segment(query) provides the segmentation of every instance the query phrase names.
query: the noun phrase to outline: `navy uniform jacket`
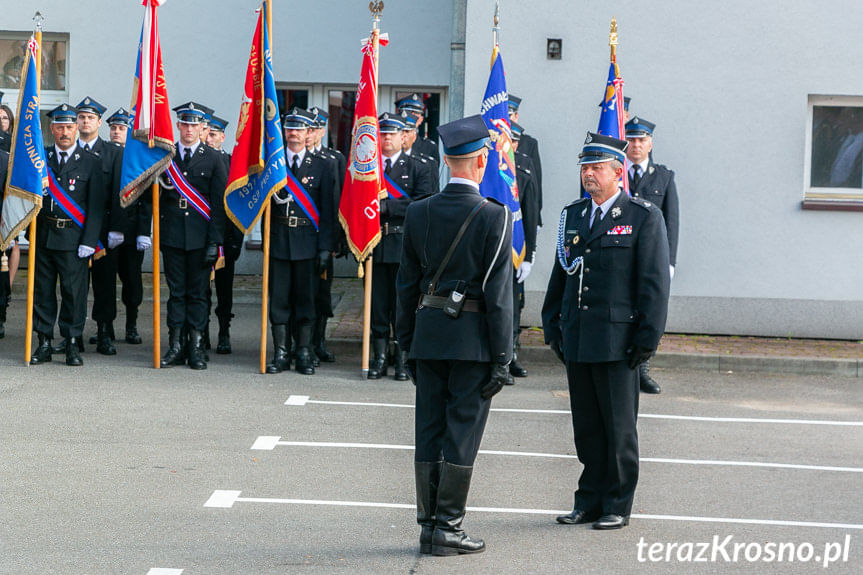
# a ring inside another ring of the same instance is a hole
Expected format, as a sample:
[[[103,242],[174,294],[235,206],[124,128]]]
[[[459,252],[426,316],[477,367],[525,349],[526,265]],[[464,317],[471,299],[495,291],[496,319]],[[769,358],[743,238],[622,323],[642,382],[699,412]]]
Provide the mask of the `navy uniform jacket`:
[[[581,299],[579,308],[579,272],[569,276],[561,266],[556,253],[542,312],[546,344],[562,338],[562,347],[566,361],[588,363],[619,361],[627,358],[627,350],[635,345],[652,350],[657,348],[665,326],[670,283],[667,241],[662,213],[652,203],[636,198],[632,198],[621,192],[613,207],[603,218],[594,232],[590,234],[591,199],[583,198],[565,207],[566,218],[564,241],[569,250],[567,263],[579,256],[584,256]]]
[[[10,152],[12,136],[9,132],[0,131],[0,151]]]
[[[668,238],[670,265],[676,265],[676,260],[679,232],[679,203],[674,176],[674,172],[663,165],[655,164],[650,158],[647,170],[643,175],[636,189],[631,191],[633,196],[640,197],[659,207],[664,216]]]
[[[539,211],[539,218],[538,222],[541,227],[542,225],[541,211],[543,206],[542,169],[538,141],[530,135],[523,133],[519,143],[519,152],[524,154],[530,157],[533,163],[534,173],[536,182]]]
[[[463,312],[456,320],[447,316],[442,309],[428,307],[418,308],[420,294],[425,294],[451,243],[471,211],[483,199],[475,189],[467,185],[450,183],[440,193],[412,202],[406,212],[403,254],[396,281],[397,289],[396,334],[403,350],[408,350],[410,359],[459,360],[506,363],[511,360],[513,299],[512,292],[512,222],[510,210],[492,199],[474,217],[438,282],[434,295],[448,296],[461,280],[465,282],[466,298],[480,300],[484,306],[483,312]]]
[[[333,219],[334,179],[332,166],[328,161],[307,151],[296,176],[315,204],[319,213],[319,232],[313,225],[289,227],[288,217],[309,218],[295,200],[281,205],[272,200],[271,211],[272,228],[270,234],[270,252],[272,257],[284,260],[302,260],[316,258],[319,251],[332,251],[332,240],[334,223]],[[278,192],[280,198],[289,198],[289,191],[285,188]]]
[[[440,155],[437,144],[432,140],[426,137],[418,137],[411,148],[416,150],[419,154],[431,160],[434,164],[436,169],[439,169],[440,163]]]
[[[535,257],[537,229],[539,218],[538,196],[533,165],[531,157],[516,151],[515,157],[517,173],[517,183],[522,216],[522,222],[524,231],[526,248],[526,261],[534,261]]]
[[[105,215],[100,237],[103,243],[107,248],[107,231],[121,231],[113,227],[114,223],[118,220],[121,209],[119,198],[122,164],[122,147],[115,143],[106,141],[98,137],[93,143],[90,152],[100,160],[102,166],[105,185],[106,186],[104,195],[105,201],[104,209]]]
[[[413,147],[403,152],[417,162],[428,171],[430,177],[433,181],[434,193],[436,193],[440,190],[439,183],[439,172],[440,174],[439,164],[434,158],[427,156],[419,151],[414,145]]]
[[[436,193],[436,187],[433,183],[430,172],[414,158],[401,153],[393,165],[389,177],[406,193],[406,197],[395,199],[388,196],[380,201],[380,216],[382,236],[373,253],[373,263],[391,263],[398,264],[401,260],[402,243],[403,234],[398,228],[403,228],[406,211],[412,201]]]
[[[184,208],[178,207],[181,196],[177,190],[162,186],[160,197],[160,242],[162,246],[190,251],[204,248],[209,244],[222,244],[225,218],[224,211],[224,194],[227,184],[227,175],[224,162],[217,151],[201,143],[186,165],[183,161],[177,144],[174,159],[188,182],[193,187],[210,203],[210,218],[209,222],[192,206],[188,205]]]
[[[59,184],[67,193],[86,213],[84,229],[79,228],[74,222],[67,222],[63,228],[59,228],[47,218],[69,219],[69,215],[49,196],[43,197],[42,207],[38,215],[37,236],[37,246],[59,251],[77,251],[78,245],[86,245],[96,249],[104,218],[105,190],[104,175],[100,160],[94,155],[76,146],[62,170],[58,166],[58,158],[55,147],[46,145],[47,161]]]
[[[343,240],[343,231],[338,223],[338,213],[341,194],[341,190],[345,174],[346,161],[342,153],[322,147],[320,150],[307,150],[307,153],[311,153],[322,158],[328,162],[331,168],[333,175],[333,183],[332,220],[333,222],[331,244],[334,248]]]

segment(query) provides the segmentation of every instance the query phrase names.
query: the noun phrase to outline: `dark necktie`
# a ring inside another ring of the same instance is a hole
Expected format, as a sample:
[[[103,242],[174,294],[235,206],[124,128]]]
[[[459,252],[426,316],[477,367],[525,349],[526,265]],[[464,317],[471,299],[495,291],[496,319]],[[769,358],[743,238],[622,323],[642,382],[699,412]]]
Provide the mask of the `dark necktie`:
[[[602,212],[601,208],[597,208],[594,212],[593,220],[590,228],[590,232],[592,233],[597,229],[598,225],[601,220],[601,216]]]
[[[295,177],[297,175],[299,168],[299,157],[296,153],[293,157],[291,168],[292,173]]]
[[[386,174],[390,174],[391,168],[391,159],[386,157],[385,162],[385,172]]]
[[[67,152],[63,151],[62,151],[60,153],[59,151],[60,159],[59,166],[61,171],[66,164],[67,160]]]
[[[185,149],[184,147],[183,159],[183,163],[186,164],[190,161],[191,155],[191,149],[187,147]]]
[[[641,169],[640,165],[635,165],[633,169],[633,176],[631,182],[631,191],[634,191],[638,186],[641,180]]]

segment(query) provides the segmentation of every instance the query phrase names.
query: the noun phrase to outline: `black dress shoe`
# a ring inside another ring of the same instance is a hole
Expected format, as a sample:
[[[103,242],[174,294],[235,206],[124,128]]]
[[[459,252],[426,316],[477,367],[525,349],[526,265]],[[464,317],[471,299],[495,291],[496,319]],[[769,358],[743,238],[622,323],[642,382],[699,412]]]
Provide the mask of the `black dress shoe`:
[[[224,333],[220,332],[218,336],[218,342],[216,350],[216,354],[232,354],[232,349],[230,339],[230,335],[226,332]]]
[[[125,339],[126,343],[136,345],[142,343],[142,339],[139,334],[136,325],[126,327]]]
[[[619,529],[629,524],[629,516],[622,516],[614,514],[606,514],[601,517],[595,522],[593,524],[593,528],[599,530],[606,530]]]
[[[660,387],[649,374],[649,369],[650,363],[649,360],[639,364],[638,369],[640,386],[640,390],[645,393],[652,394],[658,394],[662,391]]]
[[[568,525],[590,523],[595,521],[600,518],[600,513],[597,511],[586,511],[574,508],[572,512],[566,515],[557,516],[555,520],[559,523]]]
[[[514,377],[523,378],[528,376],[528,373],[526,369],[518,363],[517,359],[514,358],[511,362],[509,368],[510,374]]]
[[[58,354],[65,353],[67,344],[67,341],[64,337],[59,344],[52,346],[52,352]],[[85,352],[83,338],[76,338],[78,350],[81,354]]]
[[[66,352],[65,363],[69,366],[83,366],[83,361],[79,354],[78,349],[77,342],[81,338],[72,337],[68,339],[68,343],[66,347]]]

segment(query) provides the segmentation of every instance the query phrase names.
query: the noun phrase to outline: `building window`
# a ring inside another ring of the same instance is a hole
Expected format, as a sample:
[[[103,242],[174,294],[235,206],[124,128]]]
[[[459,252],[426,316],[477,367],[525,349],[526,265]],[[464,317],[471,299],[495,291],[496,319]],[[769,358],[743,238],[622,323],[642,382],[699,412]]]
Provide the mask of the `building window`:
[[[41,90],[45,92],[56,92],[67,93],[68,45],[68,35],[62,34],[47,34],[43,34]],[[0,77],[0,90],[7,91],[12,90],[16,91],[20,89],[20,76],[27,43],[30,37],[30,32],[14,32],[2,31],[0,35],[0,69],[2,73]]]
[[[863,210],[863,97],[809,96],[809,122],[807,129],[806,189],[803,204],[804,209]]]

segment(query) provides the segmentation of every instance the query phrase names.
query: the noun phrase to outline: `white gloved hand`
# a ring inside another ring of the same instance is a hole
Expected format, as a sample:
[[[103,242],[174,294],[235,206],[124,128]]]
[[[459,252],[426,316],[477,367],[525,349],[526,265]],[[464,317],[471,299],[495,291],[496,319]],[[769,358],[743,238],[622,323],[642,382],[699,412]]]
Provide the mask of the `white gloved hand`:
[[[675,272],[675,267],[672,265],[670,265],[670,275],[671,279],[673,279]]]
[[[138,251],[144,251],[152,247],[152,242],[150,237],[145,235],[140,235],[142,236],[137,236],[136,241],[136,246]]]
[[[523,283],[528,276],[531,270],[532,266],[532,262],[525,260],[518,269],[516,273],[516,276],[518,283]]]
[[[124,234],[120,232],[112,231],[108,231],[108,248],[113,249],[120,245],[124,242]]]
[[[77,252],[78,257],[83,259],[91,257],[95,253],[96,249],[89,246],[83,245],[79,245]]]

